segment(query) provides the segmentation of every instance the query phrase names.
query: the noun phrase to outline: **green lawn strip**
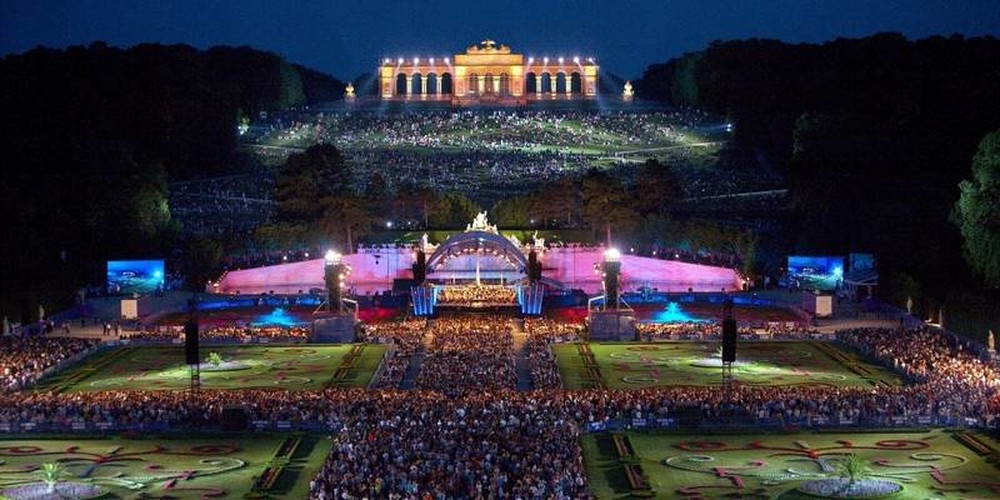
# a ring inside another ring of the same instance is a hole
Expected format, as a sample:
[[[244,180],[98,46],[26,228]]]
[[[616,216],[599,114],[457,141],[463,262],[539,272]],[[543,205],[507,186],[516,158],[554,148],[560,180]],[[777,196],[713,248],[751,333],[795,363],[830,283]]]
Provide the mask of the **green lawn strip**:
[[[386,350],[386,346],[367,344],[355,344],[351,352],[344,356],[341,363],[329,381],[329,385],[356,387],[364,387],[369,384]]]
[[[325,461],[331,449],[331,442],[321,436],[315,435],[303,435],[294,452],[287,460],[282,469],[281,473],[272,484],[268,492],[271,497],[294,499],[307,498],[308,494],[309,482],[314,479]]]
[[[77,364],[69,366],[58,374],[47,378],[36,386],[36,390],[62,392],[83,381],[117,360],[127,355],[134,347],[117,347],[98,352]]]
[[[62,461],[67,471],[66,479],[95,483],[106,488],[112,498],[133,498],[142,493],[158,497],[164,495],[176,498],[198,498],[212,491],[222,491],[227,498],[239,498],[250,493],[255,480],[259,478],[289,435],[255,434],[251,436],[204,436],[182,439],[155,437],[139,439],[108,438],[36,439],[0,440],[0,460],[4,461],[0,469],[8,471],[0,476],[0,488],[34,480],[34,475],[24,467],[51,461]],[[284,467],[268,493],[268,497],[296,499],[307,497],[309,483],[318,471],[330,448],[329,441],[317,435],[294,436],[301,441],[290,457],[284,458]],[[2,449],[15,446],[43,448],[41,454],[10,453]],[[233,451],[221,447],[234,447]],[[183,471],[196,471],[193,475]]]
[[[902,383],[899,377],[888,369],[867,360],[860,354],[849,349],[842,348],[837,344],[826,342],[816,342],[815,344],[819,350],[835,361],[841,364],[853,372],[867,379],[874,385],[897,386]]]
[[[202,350],[205,357],[210,352],[219,352],[224,360],[246,363],[247,367],[243,369],[215,372],[203,369],[201,375],[202,389],[239,389],[248,388],[317,389],[327,386],[344,357],[354,349],[354,345],[213,345]],[[130,389],[174,390],[185,389],[189,386],[189,368],[184,362],[184,349],[180,346],[152,346],[121,349],[70,372],[60,382],[60,387],[71,392]],[[372,376],[384,347],[368,346],[355,358],[342,384],[364,386]]]
[[[944,430],[878,431],[852,432],[738,433],[629,432],[625,434],[645,477],[659,498],[672,498],[700,494],[704,499],[754,494],[768,498],[799,498],[794,489],[806,480],[838,476],[833,467],[839,457],[853,452],[865,461],[872,477],[894,481],[905,486],[901,498],[991,498],[1000,492],[1000,468],[991,462],[994,455],[981,456],[953,437],[953,432]],[[624,498],[633,493],[610,432],[582,436],[581,444],[593,493],[599,498]],[[957,434],[965,434],[989,448],[997,443],[983,434],[961,430]],[[688,442],[686,450],[679,446]]]
[[[590,434],[582,436],[580,441],[591,491],[596,498],[607,499],[631,498],[632,489],[623,467],[616,454],[613,442],[608,432],[599,434]]]
[[[561,345],[554,347],[565,387],[569,389],[589,388],[588,383],[596,376],[590,366],[596,366],[602,380],[609,388],[620,389],[678,386],[721,386],[721,367],[712,365],[711,361],[718,356],[716,349],[718,342],[668,341],[651,343],[588,343],[586,352],[576,352],[573,345]],[[851,353],[843,353],[836,346],[812,341],[755,341],[741,343],[738,349],[735,376],[742,384],[766,386],[797,385],[864,386],[879,383],[900,383],[885,370],[863,361]]]
[[[603,377],[596,375],[588,368],[593,366],[589,363],[580,349],[587,349],[587,343],[565,343],[552,346],[557,362],[564,388],[574,390],[602,387],[604,383]]]

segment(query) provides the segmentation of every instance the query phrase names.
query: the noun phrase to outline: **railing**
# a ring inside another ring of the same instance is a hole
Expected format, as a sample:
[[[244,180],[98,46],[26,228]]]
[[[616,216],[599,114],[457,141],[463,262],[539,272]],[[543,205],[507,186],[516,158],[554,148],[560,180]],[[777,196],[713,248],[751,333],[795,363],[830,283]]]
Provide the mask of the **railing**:
[[[913,415],[915,416],[890,416],[842,418],[819,416],[796,418],[763,418],[739,417],[728,419],[723,417],[697,418],[695,423],[684,424],[677,417],[644,417],[628,419],[615,419],[597,422],[590,422],[580,428],[583,433],[636,429],[659,429],[663,430],[678,429],[697,431],[708,431],[722,429],[744,429],[748,431],[765,428],[772,429],[805,428],[814,429],[837,428],[928,428],[935,427],[1000,429],[1000,417],[982,417]]]
[[[584,433],[639,429],[662,430],[681,429],[689,431],[708,432],[723,429],[745,430],[802,428],[813,429],[905,429],[938,427],[1000,429],[1000,416],[979,418],[960,416],[933,416],[929,415],[840,418],[820,416],[797,418],[763,418],[741,417],[730,419],[722,417],[698,418],[686,423],[676,416],[650,416],[623,418],[586,423],[579,428]],[[217,432],[221,427],[217,424],[195,425],[160,422],[123,424],[112,421],[91,422],[79,420],[58,421],[0,422],[0,434],[25,434],[48,433],[75,434],[140,433],[188,433],[195,429],[207,432]],[[337,433],[344,427],[338,420],[271,420],[257,419],[248,421],[248,430],[259,432],[298,432]]]

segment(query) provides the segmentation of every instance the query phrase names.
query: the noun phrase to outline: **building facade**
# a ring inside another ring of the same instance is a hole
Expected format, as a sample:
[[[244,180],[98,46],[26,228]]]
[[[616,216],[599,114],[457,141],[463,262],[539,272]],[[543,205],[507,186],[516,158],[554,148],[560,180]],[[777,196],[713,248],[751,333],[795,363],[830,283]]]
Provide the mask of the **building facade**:
[[[482,103],[524,104],[531,100],[554,99],[592,99],[596,96],[599,68],[592,57],[527,57],[512,52],[508,46],[488,40],[469,46],[465,53],[443,58],[429,57],[382,59],[380,66],[380,95],[383,100],[448,100],[459,105]]]

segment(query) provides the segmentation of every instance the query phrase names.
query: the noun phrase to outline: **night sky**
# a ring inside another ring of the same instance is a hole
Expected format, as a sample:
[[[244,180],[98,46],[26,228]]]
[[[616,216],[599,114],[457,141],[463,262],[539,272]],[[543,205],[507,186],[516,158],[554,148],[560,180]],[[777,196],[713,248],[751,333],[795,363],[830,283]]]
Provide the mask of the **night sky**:
[[[374,69],[380,57],[447,56],[461,51],[469,44],[489,37],[527,55],[595,56],[604,69],[632,79],[647,66],[702,47],[713,40],[757,37],[796,42],[819,42],[838,37],[861,37],[881,31],[898,31],[911,38],[960,33],[969,36],[1000,33],[1000,3],[996,0],[852,0],[830,1],[802,0],[640,0],[426,1],[316,0],[288,2],[256,0],[120,0],[116,1],[4,0],[0,5],[0,54],[20,53],[40,45],[59,48],[101,40],[124,48],[141,42],[184,43],[203,49],[215,45],[246,45],[283,54],[288,59],[346,79]]]

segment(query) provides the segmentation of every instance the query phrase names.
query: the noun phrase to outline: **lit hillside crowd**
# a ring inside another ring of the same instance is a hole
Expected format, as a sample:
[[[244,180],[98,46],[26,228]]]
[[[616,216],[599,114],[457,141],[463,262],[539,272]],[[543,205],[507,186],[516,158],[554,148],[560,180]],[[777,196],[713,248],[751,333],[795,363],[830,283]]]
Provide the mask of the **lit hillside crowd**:
[[[577,327],[546,320],[525,321],[526,349],[535,390],[517,392],[512,338],[519,327],[507,318],[456,318],[425,325],[421,322],[381,324],[365,332],[370,341],[397,342],[406,353],[427,345],[428,354],[417,376],[415,390],[364,389],[203,391],[195,401],[185,393],[161,391],[112,391],[88,393],[4,392],[0,399],[0,424],[44,423],[57,424],[109,422],[121,426],[219,424],[223,408],[241,404],[252,421],[287,421],[299,425],[312,424],[327,430],[334,440],[330,456],[311,485],[311,498],[509,497],[536,498],[575,498],[589,495],[577,438],[582,431],[611,422],[675,417],[680,408],[695,408],[705,420],[719,419],[734,413],[738,421],[854,421],[866,426],[891,425],[897,417],[912,425],[919,419],[967,417],[980,426],[998,427],[1000,376],[995,365],[983,362],[970,348],[934,330],[851,329],[837,333],[841,342],[867,353],[911,380],[910,385],[850,388],[822,386],[737,386],[729,396],[714,387],[669,387],[634,390],[561,390],[551,344],[576,339]],[[22,370],[34,354],[52,347],[34,343],[13,361]],[[398,380],[398,372],[382,376]]]
[[[372,112],[276,115],[266,122],[257,124],[249,140],[257,143],[304,148],[319,142],[329,142],[345,149],[375,149],[389,146],[444,147],[494,151],[535,148],[541,146],[563,147],[590,144],[612,151],[622,147],[655,147],[669,140],[682,141],[688,133],[715,125],[708,114],[693,108],[673,111],[641,113],[617,112],[599,113],[575,110],[509,110],[484,113],[475,111],[454,111],[399,113],[376,113]]]

